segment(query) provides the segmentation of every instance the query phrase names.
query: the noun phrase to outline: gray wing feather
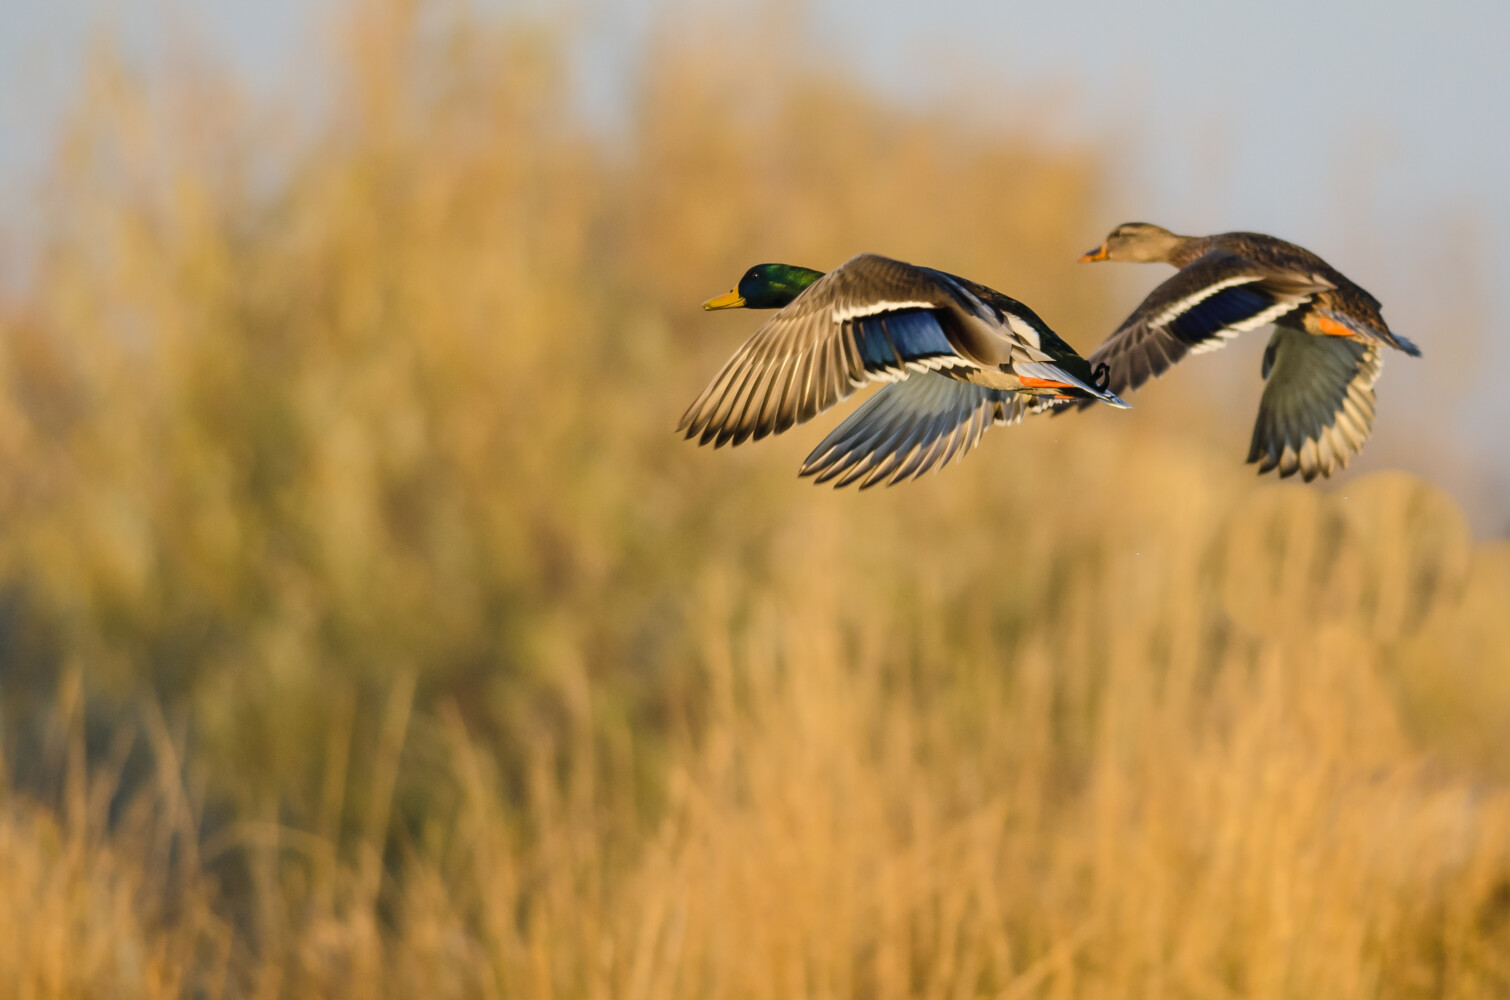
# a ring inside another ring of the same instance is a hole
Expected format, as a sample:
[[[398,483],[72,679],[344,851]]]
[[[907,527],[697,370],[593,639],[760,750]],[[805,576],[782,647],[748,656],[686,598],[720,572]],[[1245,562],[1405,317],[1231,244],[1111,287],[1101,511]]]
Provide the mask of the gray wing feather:
[[[902,381],[884,387],[828,435],[808,456],[799,473],[821,483],[837,479],[839,488],[860,480],[862,489],[884,482],[889,485],[916,477],[963,455],[976,445],[989,426],[1017,422],[1033,403],[1033,398],[1007,390],[986,388],[932,372],[915,374]]]
[[[1383,366],[1379,346],[1342,337],[1315,336],[1298,327],[1279,324],[1266,350],[1264,362],[1265,383],[1247,462],[1258,463],[1260,474],[1277,468],[1282,478],[1299,472],[1307,482],[1346,467],[1352,456],[1360,451],[1371,433],[1375,407],[1374,385]]]

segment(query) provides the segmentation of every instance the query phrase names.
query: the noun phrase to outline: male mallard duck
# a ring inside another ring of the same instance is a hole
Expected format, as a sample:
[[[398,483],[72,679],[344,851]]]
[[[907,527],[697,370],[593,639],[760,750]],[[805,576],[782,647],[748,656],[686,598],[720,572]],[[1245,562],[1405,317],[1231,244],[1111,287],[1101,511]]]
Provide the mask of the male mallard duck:
[[[915,477],[971,449],[991,423],[1012,423],[1040,397],[1126,404],[1099,384],[1091,366],[1022,303],[968,279],[872,254],[859,254],[829,273],[782,264],[760,264],[744,274],[735,290],[704,302],[704,309],[769,308],[780,309],[743,344],[683,416],[678,429],[706,444],[737,444],[787,430],[838,403],[871,380],[891,382],[826,437],[806,459],[799,473],[844,486],[861,479],[861,488]]]
[[[1382,366],[1381,343],[1419,357],[1418,347],[1389,330],[1375,298],[1308,250],[1268,235],[1240,232],[1204,237],[1179,236],[1149,223],[1126,223],[1115,228],[1102,245],[1079,258],[1083,261],[1166,262],[1181,270],[1154,290],[1088,360],[1109,369],[1108,389],[1120,393],[1137,388],[1189,354],[1216,349],[1236,334],[1272,323],[1276,327],[1264,355],[1261,372],[1266,381],[1247,461],[1258,462],[1260,474],[1277,467],[1282,478],[1301,472],[1306,482],[1344,466],[1361,450],[1371,431],[1375,404],[1374,385]]]

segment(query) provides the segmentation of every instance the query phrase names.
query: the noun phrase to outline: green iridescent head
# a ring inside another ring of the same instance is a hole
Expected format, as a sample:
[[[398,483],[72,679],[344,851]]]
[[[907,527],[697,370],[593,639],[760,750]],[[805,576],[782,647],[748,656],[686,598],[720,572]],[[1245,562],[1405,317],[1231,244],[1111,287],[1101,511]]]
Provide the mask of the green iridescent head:
[[[734,290],[706,301],[702,306],[708,310],[735,308],[772,309],[784,307],[821,276],[822,272],[803,267],[776,263],[755,265],[745,273]]]

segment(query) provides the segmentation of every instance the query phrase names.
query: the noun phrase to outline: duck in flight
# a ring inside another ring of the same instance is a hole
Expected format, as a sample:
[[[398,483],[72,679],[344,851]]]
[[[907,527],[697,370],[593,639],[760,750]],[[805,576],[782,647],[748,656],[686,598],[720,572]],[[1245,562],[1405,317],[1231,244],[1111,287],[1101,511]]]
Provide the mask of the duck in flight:
[[[866,252],[827,273],[785,264],[761,264],[748,270],[733,291],[704,302],[704,309],[750,308],[779,310],[748,338],[683,415],[678,430],[702,444],[735,445],[789,429],[840,402],[870,381],[890,382],[822,440],[801,466],[800,474],[841,487],[858,481],[861,488],[913,478],[968,452],[991,425],[1011,423],[1053,399],[1126,405],[1078,354],[1022,303],[968,279]]]
[[[1154,289],[1089,359],[1090,365],[1108,367],[1108,390],[1123,394],[1158,376],[1187,354],[1214,350],[1239,333],[1271,324],[1275,327],[1261,362],[1265,385],[1247,459],[1263,473],[1277,468],[1282,478],[1299,472],[1307,482],[1345,467],[1371,434],[1375,407],[1374,385],[1381,369],[1383,346],[1419,357],[1417,346],[1388,329],[1378,300],[1307,249],[1267,235],[1239,232],[1203,237],[1181,236],[1147,222],[1118,225],[1100,246],[1082,256],[1080,261],[1164,262],[1180,270]]]

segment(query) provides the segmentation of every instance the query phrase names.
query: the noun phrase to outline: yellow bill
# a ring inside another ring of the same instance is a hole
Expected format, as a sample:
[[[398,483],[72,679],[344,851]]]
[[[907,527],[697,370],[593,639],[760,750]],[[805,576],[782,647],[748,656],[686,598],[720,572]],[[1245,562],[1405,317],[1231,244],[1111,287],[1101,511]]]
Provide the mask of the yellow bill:
[[[709,299],[703,303],[703,308],[710,311],[715,310],[745,307],[745,302],[736,289],[729,292]]]

